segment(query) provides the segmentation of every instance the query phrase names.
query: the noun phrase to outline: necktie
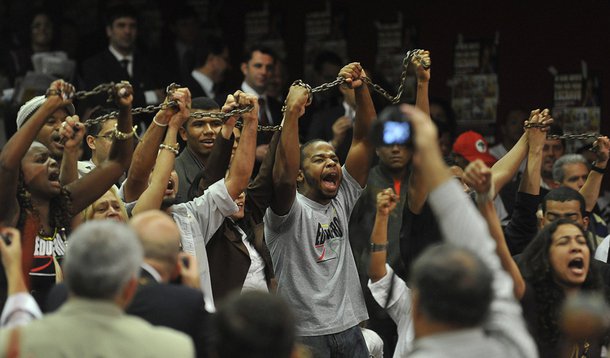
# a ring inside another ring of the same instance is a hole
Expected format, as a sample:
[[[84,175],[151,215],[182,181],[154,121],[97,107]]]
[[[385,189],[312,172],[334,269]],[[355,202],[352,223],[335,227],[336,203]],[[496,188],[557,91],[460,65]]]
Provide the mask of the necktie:
[[[264,98],[260,97],[259,97],[258,101],[259,105],[259,124],[262,125],[267,125],[269,124],[269,120],[267,116],[266,106],[266,102]]]
[[[130,77],[131,77],[130,73],[128,68],[130,60],[126,59],[124,59],[119,61],[121,65]]]

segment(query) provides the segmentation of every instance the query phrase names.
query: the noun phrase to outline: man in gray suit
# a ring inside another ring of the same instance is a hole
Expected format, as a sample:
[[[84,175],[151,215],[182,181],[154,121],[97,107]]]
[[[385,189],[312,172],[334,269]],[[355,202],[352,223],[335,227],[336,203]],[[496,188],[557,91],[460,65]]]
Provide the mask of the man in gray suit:
[[[16,356],[39,357],[81,357],[85,356],[108,357],[194,357],[194,348],[191,339],[184,334],[165,328],[153,326],[139,318],[126,315],[123,310],[131,301],[138,287],[138,277],[143,259],[143,251],[135,233],[127,225],[106,221],[92,221],[81,226],[71,235],[63,266],[66,285],[70,294],[68,301],[57,313],[51,314],[20,328],[0,332],[0,352],[17,352]]]

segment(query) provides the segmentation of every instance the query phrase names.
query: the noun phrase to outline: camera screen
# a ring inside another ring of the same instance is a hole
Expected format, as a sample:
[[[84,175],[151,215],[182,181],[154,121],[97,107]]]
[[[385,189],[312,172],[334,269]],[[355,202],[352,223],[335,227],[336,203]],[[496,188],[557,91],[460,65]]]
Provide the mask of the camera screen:
[[[383,140],[384,144],[388,145],[392,145],[397,144],[402,145],[406,144],[410,137],[410,126],[408,122],[387,121],[384,125],[383,132]]]

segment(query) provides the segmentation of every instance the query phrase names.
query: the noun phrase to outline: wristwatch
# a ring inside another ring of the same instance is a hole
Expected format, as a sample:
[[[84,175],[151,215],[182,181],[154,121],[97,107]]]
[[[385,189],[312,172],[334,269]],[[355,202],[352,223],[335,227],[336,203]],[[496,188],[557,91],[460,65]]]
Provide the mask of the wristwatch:
[[[605,168],[601,168],[595,165],[598,164],[594,161],[592,165],[591,170],[592,170],[601,174],[604,174],[605,172]]]

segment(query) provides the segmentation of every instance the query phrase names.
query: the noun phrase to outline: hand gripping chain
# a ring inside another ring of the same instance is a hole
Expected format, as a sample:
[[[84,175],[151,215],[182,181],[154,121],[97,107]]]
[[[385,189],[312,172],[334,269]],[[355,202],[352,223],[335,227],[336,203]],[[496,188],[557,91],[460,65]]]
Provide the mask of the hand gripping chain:
[[[403,70],[401,74],[399,87],[396,96],[389,95],[389,92],[371,81],[368,77],[364,77],[363,81],[372,87],[373,90],[379,93],[394,104],[398,103],[403,93],[407,75],[408,66],[414,59],[419,60],[426,69],[430,67],[430,60],[422,58],[421,53],[424,50],[417,50],[408,51],[402,62],[402,66]],[[253,106],[240,107],[228,112],[194,112],[190,114],[190,118],[209,118],[220,119],[224,121],[232,117],[241,115],[252,110]],[[173,82],[166,90],[167,96],[166,101],[157,106],[151,105],[144,107],[132,108],[132,115],[144,113],[155,113],[160,110],[178,106],[175,101],[168,100],[172,92],[181,87]],[[338,77],[333,81],[313,88],[301,80],[295,81],[294,85],[299,85],[309,89],[309,103],[311,103],[313,94],[329,90],[346,82],[344,77]],[[113,83],[99,85],[90,91],[80,91],[75,93],[75,97],[80,99],[106,92],[109,92],[109,101],[111,100]],[[115,111],[99,117],[89,119],[84,122],[86,127],[117,117],[119,111]],[[276,131],[281,130],[281,125],[269,126],[258,125],[258,131]],[[240,128],[242,125],[241,121],[237,121],[236,127]]]

